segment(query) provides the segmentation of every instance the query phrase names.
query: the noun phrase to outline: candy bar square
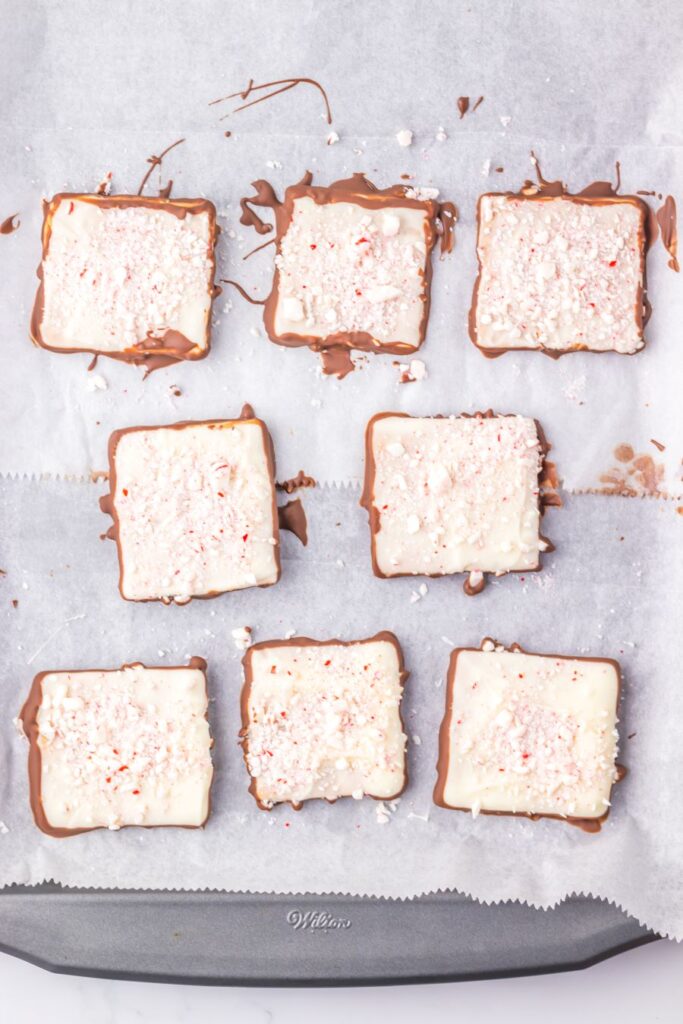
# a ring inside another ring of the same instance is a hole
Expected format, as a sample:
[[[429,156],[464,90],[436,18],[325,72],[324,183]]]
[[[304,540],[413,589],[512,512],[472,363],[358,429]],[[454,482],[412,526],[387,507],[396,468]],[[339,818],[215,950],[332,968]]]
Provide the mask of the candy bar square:
[[[401,185],[380,192],[360,174],[326,188],[304,183],[288,188],[279,214],[275,280],[273,290],[265,306],[265,323],[270,339],[285,344],[305,344],[319,350],[336,346],[407,354],[418,349],[425,337],[429,306],[431,270],[430,256],[437,239],[437,217],[449,216],[449,233],[455,213],[444,213],[435,199],[421,199]]]
[[[592,833],[599,830],[609,811],[612,785],[621,775],[615,763],[618,739],[616,728],[620,678],[619,664],[609,659],[530,654],[515,646],[508,651],[487,638],[480,650],[461,648],[452,653],[448,675],[446,715],[441,730],[435,803],[448,808],[470,811],[475,818],[480,812],[538,817],[559,817]]]
[[[49,835],[60,838],[99,828],[114,830],[131,825],[150,827],[168,826],[201,827],[209,817],[209,798],[213,771],[210,750],[212,745],[207,718],[208,704],[205,661],[192,658],[188,667],[147,667],[136,663],[117,670],[54,671],[38,674],[19,717],[29,742],[29,778],[31,806],[37,826]]]
[[[101,500],[102,510],[111,514],[115,523],[109,535],[117,542],[120,570],[120,592],[125,599],[136,601],[157,600],[183,603],[194,597],[207,597],[252,586],[268,586],[278,581],[280,573],[279,540],[272,445],[264,422],[252,418],[182,423],[164,427],[138,427],[116,431],[109,440],[110,494]]]
[[[539,477],[547,448],[536,421],[521,416],[485,414],[441,417],[412,417],[398,413],[380,413],[369,421],[366,434],[365,486],[361,503],[369,512],[373,569],[382,578],[405,575],[439,575],[468,572],[467,593],[477,592],[483,585],[483,573],[502,574],[511,571],[528,571],[540,568],[540,552],[549,546],[540,534]]]
[[[245,682],[242,694],[242,736],[245,761],[251,780],[250,791],[263,810],[285,801],[298,808],[306,799],[323,798],[331,802],[346,795],[360,800],[365,794],[381,800],[398,798],[407,783],[405,750],[406,742],[399,708],[406,676],[401,649],[393,634],[384,632],[366,640],[345,643],[337,640],[320,642],[300,637],[285,641],[269,641],[253,645],[244,657]]]
[[[487,355],[496,355],[510,349],[537,349],[555,355],[581,349],[599,352],[635,353],[644,346],[645,300],[646,204],[636,197],[598,198],[568,195],[555,197],[514,194],[484,194],[478,202],[478,248],[479,272],[469,324],[473,342]]]
[[[40,283],[33,312],[31,331],[35,344],[60,353],[85,351],[156,367],[182,359],[198,359],[208,354],[210,339],[210,317],[215,266],[216,216],[214,205],[204,199],[176,200],[130,196],[106,196],[62,193],[45,204],[42,261],[39,270]]]

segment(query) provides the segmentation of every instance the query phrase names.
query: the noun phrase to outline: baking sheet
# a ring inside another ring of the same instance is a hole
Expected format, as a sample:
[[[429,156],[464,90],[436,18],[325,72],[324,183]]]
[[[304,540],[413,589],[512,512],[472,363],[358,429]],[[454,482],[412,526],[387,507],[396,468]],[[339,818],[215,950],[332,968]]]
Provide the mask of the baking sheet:
[[[678,492],[681,286],[655,247],[647,267],[654,312],[645,351],[632,358],[576,354],[556,362],[531,352],[486,361],[465,336],[474,268],[474,204],[480,191],[518,186],[530,173],[529,150],[535,148],[547,177],[564,176],[573,187],[608,176],[619,158],[625,191],[643,188],[680,193],[682,138],[676,109],[683,73],[665,45],[681,33],[680,6],[668,3],[445,3],[342,3],[169,3],[30,3],[5,18],[0,64],[3,216],[19,211],[21,228],[0,240],[3,268],[0,292],[0,468],[3,500],[0,555],[5,657],[0,734],[0,882],[53,879],[69,884],[364,893],[405,897],[452,886],[483,900],[519,898],[546,907],[577,890],[606,897],[658,931],[683,938],[683,811],[673,792],[681,756],[672,724],[682,715],[676,658],[682,599],[674,561],[682,525],[675,501],[580,496],[547,517],[547,535],[559,545],[541,574],[497,580],[477,599],[466,599],[458,579],[429,581],[427,596],[411,604],[411,580],[380,581],[370,576],[366,518],[357,506],[364,424],[371,414],[387,408],[427,413],[493,408],[539,417],[568,488],[593,488],[614,465],[614,447],[625,442],[665,467],[661,487]],[[63,188],[92,189],[112,169],[115,190],[136,190],[148,157],[183,135],[163,174],[176,180],[175,194],[207,194],[222,212],[221,272],[262,296],[270,285],[270,251],[240,259],[259,240],[237,224],[238,201],[256,177],[269,177],[280,190],[310,168],[322,183],[359,169],[384,186],[405,172],[457,202],[461,212],[455,253],[435,266],[432,319],[421,357],[429,370],[425,382],[400,386],[392,358],[374,360],[342,382],[319,376],[315,355],[274,347],[264,336],[258,311],[227,290],[217,301],[214,348],[207,361],[157,372],[142,384],[140,371],[104,360],[88,375],[86,356],[59,356],[32,348],[26,337],[39,254],[40,196]],[[174,608],[128,605],[118,598],[115,550],[97,539],[109,524],[96,507],[103,486],[28,476],[81,477],[105,467],[108,432],[132,424],[235,414],[249,400],[273,431],[281,478],[303,468],[322,481],[344,483],[304,494],[313,539],[305,551],[286,537],[283,579],[277,587]],[[192,653],[209,658],[216,765],[215,814],[204,833],[127,831],[56,841],[36,833],[28,810],[24,744],[10,726],[35,672],[48,668],[182,661]],[[554,823],[477,819],[432,807],[431,794],[449,648],[477,643],[485,633],[535,649],[618,657],[624,667],[623,758],[631,773],[617,791],[614,812],[598,839]],[[407,695],[412,783],[387,824],[379,825],[373,801],[258,813],[248,793],[237,741],[241,673],[229,630],[251,624],[256,640],[297,632],[349,638],[392,627],[404,644],[411,673]],[[320,78],[328,89],[340,142],[328,148],[319,96],[302,87],[222,123],[207,101],[248,83],[299,73]],[[465,94],[486,96],[479,110],[458,121],[455,100]],[[412,147],[400,148],[394,134],[405,127],[416,133]]]
[[[615,466],[614,447],[625,442],[665,468],[658,489],[680,493],[681,432],[676,417],[682,378],[675,361],[683,315],[683,290],[660,245],[651,252],[648,271],[654,314],[647,329],[648,347],[634,358],[575,353],[556,362],[538,353],[512,353],[490,362],[468,340],[466,322],[475,275],[475,205],[481,191],[516,188],[533,173],[529,152],[535,148],[546,177],[563,177],[575,188],[612,176],[620,160],[624,193],[642,188],[674,193],[683,180],[680,125],[673,105],[683,77],[681,61],[656,59],[656,46],[683,24],[678,4],[658,4],[658,25],[646,26],[643,3],[550,5],[533,3],[396,5],[389,16],[381,3],[362,7],[363,49],[345,29],[351,9],[348,3],[192,4],[149,5],[32,3],[25,5],[18,25],[7,19],[3,73],[8,95],[2,131],[2,216],[19,211],[21,228],[0,240],[3,261],[0,431],[13,440],[0,451],[0,472],[84,475],[105,468],[107,435],[122,426],[228,414],[247,399],[273,427],[281,472],[291,476],[301,467],[322,481],[358,480],[362,471],[362,426],[378,409],[451,413],[489,407],[537,417],[544,423],[567,488],[593,488]],[[114,191],[136,191],[149,157],[183,136],[187,140],[169,154],[161,178],[174,178],[176,195],[208,195],[221,213],[220,277],[237,278],[254,296],[265,297],[272,277],[272,247],[244,262],[241,257],[264,240],[239,224],[239,201],[255,178],[268,177],[280,192],[309,169],[322,184],[362,169],[382,187],[400,180],[436,187],[461,210],[454,253],[435,265],[429,331],[419,357],[427,365],[427,380],[400,386],[395,357],[376,357],[343,381],[321,377],[317,355],[274,345],[265,338],[259,307],[248,305],[229,285],[216,303],[212,352],[206,361],[157,371],[143,384],[142,370],[101,358],[96,373],[87,374],[90,355],[63,356],[31,347],[27,334],[40,256],[41,196],[60,190],[92,190],[112,170]],[[304,86],[220,122],[230,105],[208,107],[209,101],[236,89],[296,72],[319,77],[328,89],[339,143],[330,147],[318,91]],[[469,92],[486,96],[478,110],[458,119],[456,97]],[[400,147],[395,133],[405,127],[415,132],[412,146]],[[256,48],[252,36],[255,20],[266,29]],[[154,38],[154,60],[148,60],[144,40]],[[395,69],[410,59],[410,74]]]
[[[96,505],[101,486],[60,481],[12,481],[2,486],[3,520],[12,543],[2,552],[7,576],[0,582],[5,646],[4,684],[0,690],[0,741],[4,769],[0,776],[0,818],[9,832],[0,835],[0,881],[28,883],[50,878],[68,885],[368,894],[403,898],[450,887],[485,900],[518,898],[546,908],[572,892],[588,892],[614,901],[655,930],[683,938],[683,807],[671,790],[680,755],[678,732],[670,726],[683,717],[683,691],[677,683],[678,650],[672,627],[683,615],[683,592],[666,566],[681,529],[673,503],[580,495],[546,517],[547,534],[559,544],[543,572],[495,580],[479,598],[467,598],[457,577],[429,580],[427,595],[412,603],[413,579],[377,580],[368,571],[369,538],[357,488],[321,487],[304,494],[311,535],[307,549],[283,534],[283,576],[276,588],[246,591],[182,607],[138,606],[121,601],[116,586],[115,545],[98,539],[106,520]],[[148,664],[181,664],[192,654],[208,659],[216,772],[212,817],[204,831],[130,829],[56,840],[37,832],[27,804],[26,742],[11,726],[34,671],[47,668],[117,665],[134,657]],[[433,806],[438,726],[444,710],[444,680],[452,645],[476,645],[486,634],[536,650],[618,657],[626,675],[620,728],[622,758],[630,774],[615,790],[613,811],[598,838],[557,822],[468,816]],[[284,806],[268,814],[255,808],[238,744],[241,653],[235,649],[230,630],[250,624],[254,641],[296,633],[350,639],[390,627],[399,635],[410,672],[404,706],[409,745],[410,786],[384,825],[378,821],[378,802],[310,803],[299,814]]]

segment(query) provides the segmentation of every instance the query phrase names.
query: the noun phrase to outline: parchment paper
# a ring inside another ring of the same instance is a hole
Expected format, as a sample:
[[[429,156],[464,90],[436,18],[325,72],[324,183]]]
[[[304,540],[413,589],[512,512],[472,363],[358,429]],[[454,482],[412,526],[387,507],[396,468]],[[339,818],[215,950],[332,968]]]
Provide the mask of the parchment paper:
[[[375,411],[390,408],[422,413],[471,411],[482,406],[537,416],[545,425],[567,487],[592,488],[614,466],[614,446],[625,442],[667,467],[660,489],[680,490],[680,433],[676,420],[681,383],[679,357],[683,292],[659,245],[650,255],[648,273],[653,308],[648,347],[634,358],[574,354],[556,362],[538,353],[513,353],[489,362],[467,338],[466,321],[475,274],[475,204],[481,191],[517,188],[533,171],[529,154],[534,147],[546,177],[561,176],[577,189],[597,178],[613,178],[617,158],[622,165],[623,190],[675,191],[683,180],[676,92],[683,76],[680,62],[659,60],[659,50],[683,19],[676,3],[657,4],[657,24],[646,25],[648,4],[513,4],[406,3],[350,5],[346,3],[30,4],[6,23],[3,71],[7,93],[1,178],[3,211],[21,214],[21,229],[0,241],[3,260],[0,430],[13,436],[0,455],[0,472],[86,475],[106,465],[106,440],[112,429],[134,424],[230,414],[246,399],[273,425],[281,471],[289,476],[301,468],[327,482],[359,479],[362,469],[362,426]],[[429,369],[427,381],[399,386],[395,357],[376,358],[342,382],[320,376],[317,355],[275,346],[265,338],[259,307],[248,305],[229,285],[216,303],[213,349],[206,361],[159,371],[142,384],[142,370],[101,358],[96,374],[108,389],[95,391],[88,355],[60,355],[33,348],[27,336],[40,252],[41,197],[63,189],[93,190],[106,171],[112,171],[114,191],[135,191],[147,167],[146,158],[182,136],[187,140],[170,154],[162,174],[175,180],[175,194],[210,196],[221,213],[220,276],[238,278],[255,296],[266,296],[272,277],[272,246],[243,263],[242,256],[264,239],[239,224],[239,201],[256,177],[269,177],[280,191],[310,169],[323,184],[362,169],[382,187],[411,174],[413,184],[435,186],[461,210],[455,252],[435,267],[428,337],[419,355]],[[328,90],[340,143],[328,147],[322,99],[306,86],[220,121],[233,104],[209,107],[208,101],[257,81],[298,73],[320,77]],[[485,94],[481,108],[459,121],[455,102],[460,93]],[[394,136],[403,127],[415,132],[413,145],[403,149]],[[652,437],[667,447],[661,455],[649,441]],[[346,30],[351,16],[359,34]],[[440,125],[449,138],[435,140]],[[255,42],[255,23],[265,30]]]
[[[563,176],[573,187],[610,175],[620,159],[624,192],[641,188],[681,194],[681,135],[677,106],[683,74],[673,55],[682,24],[676,3],[386,3],[187,3],[30,3],[4,18],[0,57],[1,219],[18,210],[21,228],[0,240],[0,469],[1,479],[0,592],[5,651],[0,707],[0,884],[54,879],[69,884],[367,893],[401,898],[452,886],[484,900],[516,898],[547,907],[573,891],[603,895],[659,931],[683,938],[683,812],[677,795],[681,758],[675,723],[682,719],[678,634],[683,600],[675,566],[682,522],[675,501],[579,496],[548,516],[546,533],[559,547],[540,574],[495,581],[478,599],[466,599],[459,579],[429,580],[427,596],[411,604],[412,580],[377,581],[370,574],[367,527],[358,503],[364,422],[381,409],[430,413],[493,408],[536,416],[543,422],[568,489],[591,488],[614,466],[613,448],[623,442],[665,466],[660,488],[679,492],[682,289],[656,246],[647,264],[653,313],[645,351],[632,358],[572,354],[557,362],[532,352],[486,361],[465,336],[474,269],[474,206],[480,191],[517,187],[532,171],[528,152],[534,147],[547,177]],[[265,339],[259,312],[227,289],[217,303],[213,351],[206,361],[156,372],[143,384],[139,370],[105,360],[89,375],[86,356],[58,356],[31,347],[27,329],[40,250],[40,196],[66,188],[90,190],[112,169],[115,191],[135,191],[150,156],[183,135],[162,173],[176,180],[175,195],[209,195],[222,213],[221,276],[235,277],[259,297],[270,287],[271,249],[242,263],[242,255],[262,240],[238,225],[238,201],[256,177],[268,177],[280,190],[310,168],[322,183],[361,169],[382,187],[412,173],[414,184],[433,185],[461,208],[455,253],[435,266],[430,332],[420,353],[429,377],[401,386],[391,357],[375,359],[342,382],[321,378],[311,352],[282,350]],[[128,605],[118,597],[115,549],[97,539],[108,523],[96,508],[102,486],[46,477],[84,476],[106,466],[106,439],[114,427],[236,414],[247,399],[273,430],[281,478],[302,469],[330,485],[304,495],[312,539],[306,551],[286,537],[283,580],[276,587],[173,608]],[[25,744],[10,725],[36,672],[46,668],[180,662],[193,653],[209,658],[217,773],[213,817],[204,833],[133,830],[54,841],[35,830],[28,809]],[[449,647],[476,644],[485,633],[532,649],[618,657],[625,670],[621,757],[630,769],[602,835],[595,838],[556,823],[470,817],[435,808],[430,801]],[[387,824],[379,826],[374,801],[259,813],[248,794],[237,739],[241,672],[230,629],[250,624],[257,640],[296,632],[351,639],[388,627],[398,633],[412,673],[406,694],[412,784]],[[304,87],[221,122],[208,101],[247,84],[296,74],[318,77],[328,90],[340,143],[327,147],[320,96]],[[460,122],[455,101],[463,93],[487,98]],[[416,133],[412,147],[400,148],[394,134],[405,127]]]
[[[10,831],[0,835],[0,882],[37,882],[49,877],[70,885],[366,893],[403,898],[442,888],[457,888],[485,900],[520,898],[545,907],[578,890],[604,896],[658,930],[683,938],[683,806],[677,797],[683,700],[674,623],[682,621],[683,593],[666,569],[681,529],[673,503],[590,496],[571,497],[565,509],[547,514],[547,534],[560,542],[543,573],[500,579],[475,599],[465,597],[459,579],[429,580],[427,595],[411,604],[416,580],[376,580],[368,570],[368,534],[357,488],[321,487],[304,495],[311,533],[308,549],[284,534],[282,581],[274,588],[241,592],[183,607],[135,606],[119,599],[115,546],[97,539],[106,519],[97,509],[97,485],[50,481],[12,481],[2,485],[3,523],[11,541],[3,555],[7,576],[0,584],[5,663],[0,691],[0,819]],[[54,840],[34,827],[28,803],[25,741],[11,725],[35,672],[45,668],[116,666],[134,657],[148,664],[182,664],[195,653],[208,659],[216,776],[211,820],[204,831],[133,829]],[[597,838],[558,822],[469,816],[436,808],[432,802],[439,725],[445,706],[444,680],[452,645],[476,645],[486,634],[536,650],[618,657],[624,671],[620,756],[630,773],[614,792],[613,811]],[[235,649],[230,630],[250,624],[255,641],[296,633],[350,639],[391,627],[399,636],[410,672],[405,699],[411,784],[387,823],[378,825],[376,801],[307,804],[299,814],[284,806],[269,813],[259,811],[247,790],[248,780],[237,741],[242,654]]]

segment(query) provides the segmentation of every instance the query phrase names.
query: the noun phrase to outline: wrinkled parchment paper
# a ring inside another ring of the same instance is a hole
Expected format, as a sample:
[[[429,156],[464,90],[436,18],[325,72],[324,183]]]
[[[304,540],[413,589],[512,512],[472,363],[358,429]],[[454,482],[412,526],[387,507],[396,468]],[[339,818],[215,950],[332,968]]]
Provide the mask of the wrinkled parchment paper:
[[[0,883],[53,878],[66,884],[367,893],[400,897],[453,887],[484,900],[518,898],[546,907],[574,891],[603,895],[659,931],[683,938],[683,811],[676,791],[681,759],[675,724],[683,712],[677,654],[682,598],[675,558],[682,528],[676,501],[580,495],[548,514],[545,533],[559,546],[541,574],[497,580],[476,600],[464,597],[459,579],[429,580],[427,595],[411,604],[414,581],[372,578],[365,516],[357,506],[364,422],[384,408],[431,414],[491,407],[539,417],[568,489],[595,487],[615,465],[613,448],[625,442],[663,467],[658,489],[677,494],[679,472],[682,290],[658,245],[647,262],[653,312],[646,350],[632,358],[576,354],[556,362],[532,352],[487,361],[466,338],[466,320],[475,273],[474,208],[481,191],[515,188],[532,172],[528,151],[535,148],[545,174],[579,187],[622,166],[623,189],[681,193],[681,132],[676,110],[683,74],[667,42],[680,36],[681,14],[676,3],[429,3],[222,3],[30,3],[4,24],[0,63],[1,119],[0,218],[19,212],[20,230],[0,238],[0,496],[0,591],[4,654],[0,706]],[[239,200],[255,177],[268,177],[280,190],[310,168],[321,183],[362,169],[382,187],[407,174],[457,203],[460,213],[455,252],[434,266],[432,318],[420,358],[429,372],[424,381],[400,386],[392,357],[374,358],[344,381],[320,377],[316,355],[276,347],[265,338],[258,307],[249,306],[228,286],[216,302],[213,350],[207,360],[151,374],[104,359],[88,374],[88,356],[59,356],[31,347],[27,330],[40,251],[41,195],[64,189],[91,190],[110,169],[116,191],[136,191],[150,155],[184,135],[161,172],[175,181],[175,195],[208,195],[221,212],[220,276],[235,277],[259,297],[270,288],[272,249],[241,260],[261,239],[238,224]],[[115,547],[97,539],[108,523],[96,506],[104,485],[60,479],[106,468],[106,438],[115,427],[236,414],[248,399],[274,434],[281,479],[302,468],[328,485],[304,494],[312,539],[307,550],[285,536],[283,580],[277,586],[175,608],[126,604],[118,597]],[[177,664],[193,653],[209,659],[217,774],[212,818],[204,833],[132,830],[51,841],[32,825],[27,799],[26,746],[10,724],[37,670],[118,665],[125,661]],[[631,772],[616,791],[613,813],[597,839],[556,823],[467,817],[431,805],[437,735],[450,647],[476,644],[486,633],[536,650],[618,657],[623,666],[622,759]],[[259,813],[248,794],[237,737],[240,664],[229,631],[250,624],[258,641],[296,632],[350,639],[390,627],[403,643],[411,674],[406,695],[412,785],[383,826],[372,800]],[[219,122],[223,109],[207,101],[256,82],[295,74],[317,77],[328,89],[339,142],[329,147],[320,96],[305,86]],[[457,97],[485,95],[480,109],[458,120]],[[415,132],[412,146],[400,148],[394,134],[405,127]]]

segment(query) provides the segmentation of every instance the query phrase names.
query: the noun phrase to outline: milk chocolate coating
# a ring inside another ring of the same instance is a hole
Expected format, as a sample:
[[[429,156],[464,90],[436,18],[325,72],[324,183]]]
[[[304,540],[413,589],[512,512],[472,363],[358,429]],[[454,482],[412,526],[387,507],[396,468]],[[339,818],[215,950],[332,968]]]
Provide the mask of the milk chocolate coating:
[[[620,185],[620,167],[617,161],[617,181],[615,185],[605,181],[594,181],[574,195],[561,180],[551,181],[543,177],[538,162],[532,152],[538,179],[536,183],[526,179],[518,193],[509,191],[484,194],[541,203],[554,198],[563,198],[577,204],[606,206],[615,203],[631,203],[640,211],[641,219],[640,237],[641,260],[641,282],[636,295],[635,316],[641,338],[652,311],[647,295],[646,278],[646,257],[653,240],[650,207],[637,195],[622,195],[618,192]],[[531,351],[540,352],[554,359],[571,352],[582,351],[600,355],[612,352],[612,350],[599,351],[578,345],[563,349],[549,349],[539,346],[522,346],[494,348],[480,346],[478,342],[476,317],[479,286],[483,269],[477,246],[478,273],[474,285],[468,320],[469,337],[486,358],[496,358],[509,352]],[[481,221],[481,201],[484,196],[480,196],[477,205],[477,241],[479,236]],[[637,352],[615,354],[635,355]]]
[[[54,672],[71,670],[50,670],[39,673],[35,676],[28,696],[18,715],[24,732],[29,742],[28,768],[30,805],[37,827],[46,834],[54,838],[64,838],[92,831],[102,830],[105,826],[97,826],[72,829],[51,826],[47,819],[42,802],[41,784],[42,778],[42,758],[38,739],[39,733],[37,719],[38,711],[42,701],[42,683],[44,678]],[[207,695],[207,712],[205,716],[208,722],[208,707],[207,662],[203,658],[194,656],[189,659],[188,666],[146,666],[139,662],[124,664],[121,669],[137,667],[157,669],[161,671],[171,671],[182,670],[187,667],[201,671],[204,676]],[[208,811],[206,817],[201,825],[125,825],[120,828],[165,828],[174,827],[190,829],[203,828],[211,814],[211,790],[213,783],[213,776],[209,791]],[[97,668],[77,670],[80,672],[111,671]]]
[[[365,433],[365,460],[364,483],[359,505],[368,513],[371,541],[371,556],[373,572],[376,577],[386,579],[417,575],[438,578],[445,575],[455,575],[450,573],[396,573],[388,576],[380,570],[377,559],[375,539],[381,528],[380,517],[374,506],[373,486],[376,469],[372,444],[372,428],[375,422],[388,417],[405,418],[422,418],[399,412],[383,412],[374,415],[368,422]],[[539,421],[534,419],[542,458],[539,474],[539,512],[542,517],[547,507],[560,507],[562,503],[560,497],[552,489],[546,497],[542,492],[542,488],[554,488],[558,484],[554,464],[547,461],[547,456],[552,448]],[[467,576],[463,585],[463,589],[467,596],[475,596],[484,590],[487,573],[483,573],[484,579],[481,585],[474,588],[470,586]],[[498,414],[490,409],[484,412],[466,413],[459,414],[459,418],[470,418],[477,417],[492,418],[498,415],[512,416],[516,414]],[[516,574],[542,571],[542,552],[539,552],[539,565],[531,569],[507,570]],[[543,553],[549,553],[555,550],[555,545],[539,533],[539,539],[547,545]],[[447,418],[442,414],[428,418],[439,419]]]
[[[115,431],[110,435],[108,446],[110,492],[100,497],[99,504],[101,511],[113,519],[113,525],[107,530],[106,538],[116,541],[119,564],[119,592],[124,600],[131,600],[123,594],[124,559],[119,536],[119,521],[115,506],[116,480],[116,450],[119,440],[126,434],[145,430],[164,429],[181,430],[185,428],[230,422],[230,420],[208,420],[204,421],[183,421],[169,425],[141,426],[126,428]],[[273,535],[275,540],[274,553],[277,569],[277,579],[272,583],[258,584],[259,588],[272,586],[279,581],[281,574],[281,565],[279,535],[279,521],[275,483],[275,457],[272,439],[265,423],[256,417],[252,406],[245,402],[238,420],[254,419],[262,432],[264,450],[272,486]],[[205,594],[192,595],[190,600],[214,598],[231,591],[217,591]],[[145,603],[164,599],[158,598],[145,598],[133,603]]]
[[[337,202],[346,202],[374,210],[389,206],[424,210],[428,220],[426,235],[426,259],[424,271],[424,305],[417,348],[424,342],[429,314],[432,271],[431,256],[437,240],[441,238],[441,253],[451,252],[454,244],[454,228],[457,212],[452,203],[410,198],[407,186],[396,185],[380,190],[361,173],[355,173],[349,178],[337,181],[326,187],[312,185],[313,175],[308,171],[299,183],[286,188],[284,200],[280,201],[271,185],[262,179],[252,183],[256,194],[239,201],[242,209],[241,224],[252,227],[260,234],[266,234],[274,226],[260,218],[252,206],[272,209],[275,222],[277,254],[281,252],[281,242],[292,220],[295,200],[306,197],[321,205]],[[323,338],[301,333],[276,334],[275,317],[279,296],[279,271],[275,266],[272,289],[264,304],[264,326],[271,341],[289,347],[307,346],[325,356],[324,371],[342,377],[353,369],[348,350],[402,354],[415,351],[416,346],[398,342],[390,344],[377,342],[368,332],[339,332]]]
[[[171,201],[165,198],[122,195],[104,197],[94,194],[58,193],[49,201],[43,201],[42,256],[37,272],[40,283],[36,295],[30,323],[30,336],[35,345],[50,351],[62,354],[88,352],[96,356],[104,356],[136,365],[143,365],[148,372],[186,360],[197,360],[205,358],[209,354],[211,337],[211,311],[207,317],[205,348],[200,349],[180,332],[168,329],[161,337],[146,336],[132,347],[121,352],[109,351],[88,347],[55,347],[43,342],[41,327],[44,310],[44,295],[42,263],[48,255],[52,228],[52,217],[60,202],[77,200],[91,203],[102,209],[117,207],[122,209],[140,207],[168,212],[182,220],[189,214],[208,213],[210,231],[209,248],[212,270],[208,291],[212,301],[216,293],[213,281],[216,267],[215,248],[218,234],[215,205],[206,199],[177,199]]]
[[[303,636],[280,640],[264,641],[251,645],[242,660],[244,671],[244,683],[242,688],[240,702],[242,727],[239,734],[246,769],[249,775],[248,754],[248,735],[250,723],[249,708],[249,701],[253,679],[251,664],[251,652],[255,650],[275,648],[286,646],[310,646],[314,647],[333,646],[351,646],[376,642],[386,642],[392,645],[396,651],[399,668],[399,683],[403,688],[410,674],[405,668],[403,652],[397,637],[392,632],[383,630],[371,637],[360,640],[346,641],[331,639],[320,641]],[[396,800],[404,793],[409,780],[407,756],[404,762],[404,777],[400,789],[390,797],[381,797],[382,801]],[[261,802],[257,794],[257,780],[251,776],[248,790],[261,810],[270,811],[274,808]],[[406,733],[401,701],[398,710],[402,731]],[[304,804],[290,801],[281,802],[289,803],[293,810],[300,811]],[[325,800],[333,805],[338,798]],[[371,794],[364,794],[380,800]]]
[[[464,807],[454,807],[444,801],[444,791],[447,779],[450,756],[450,743],[453,702],[452,698],[458,655],[463,651],[480,651],[488,640],[498,646],[498,642],[489,637],[484,637],[480,648],[455,648],[451,654],[447,678],[445,715],[440,726],[439,737],[439,753],[436,767],[437,779],[433,795],[433,802],[446,810],[454,810],[470,813],[472,808]],[[594,818],[584,818],[540,813],[499,811],[480,809],[479,814],[486,815],[523,817],[535,821],[545,818],[558,820],[579,828],[586,833],[598,833],[609,814],[609,807],[602,816]],[[621,691],[621,669],[619,663],[613,659],[581,657],[567,655],[543,654],[543,656],[563,660],[593,662],[607,662],[614,667],[618,679],[617,708],[619,703]],[[527,651],[516,642],[505,650],[535,655],[540,652]],[[616,764],[617,782],[621,781],[628,772],[624,766]]]

